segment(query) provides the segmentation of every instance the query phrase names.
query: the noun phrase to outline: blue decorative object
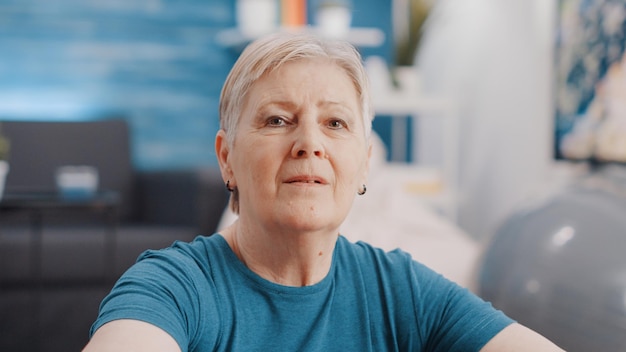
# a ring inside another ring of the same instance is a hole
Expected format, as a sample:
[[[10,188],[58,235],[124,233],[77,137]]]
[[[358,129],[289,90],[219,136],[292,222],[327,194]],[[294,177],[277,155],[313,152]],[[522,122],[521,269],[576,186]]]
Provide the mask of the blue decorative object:
[[[555,53],[555,119],[555,145],[556,157],[573,160],[591,160],[595,162],[615,162],[626,163],[626,58],[624,54],[626,45],[626,0],[560,0]]]

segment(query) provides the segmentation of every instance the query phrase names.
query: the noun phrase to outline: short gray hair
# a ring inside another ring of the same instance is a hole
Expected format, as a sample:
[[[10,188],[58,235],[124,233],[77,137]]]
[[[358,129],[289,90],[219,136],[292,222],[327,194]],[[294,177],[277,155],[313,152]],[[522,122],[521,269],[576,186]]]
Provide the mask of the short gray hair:
[[[345,71],[352,80],[360,100],[361,113],[367,138],[370,135],[373,117],[373,112],[369,89],[369,81],[359,53],[352,45],[344,41],[332,40],[327,40],[311,34],[303,33],[279,32],[261,38],[253,42],[245,48],[229,73],[221,92],[219,109],[220,117],[220,128],[226,132],[228,144],[232,144],[239,119],[247,94],[251,87],[260,77],[277,69],[288,62],[304,59],[326,58],[335,63]]]

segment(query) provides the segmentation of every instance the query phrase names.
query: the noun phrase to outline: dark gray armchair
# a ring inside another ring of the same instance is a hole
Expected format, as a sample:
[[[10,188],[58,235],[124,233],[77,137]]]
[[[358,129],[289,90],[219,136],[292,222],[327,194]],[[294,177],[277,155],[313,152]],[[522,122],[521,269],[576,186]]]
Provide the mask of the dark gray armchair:
[[[190,241],[199,234],[210,235],[215,231],[228,197],[217,168],[141,172],[133,169],[130,156],[131,135],[127,123],[119,118],[110,120],[71,122],[2,121],[2,132],[11,141],[10,169],[5,188],[6,194],[18,192],[56,192],[55,175],[57,167],[65,165],[89,165],[98,168],[100,189],[116,192],[120,200],[114,220],[90,209],[73,208],[47,209],[39,214],[40,244],[35,240],[32,214],[26,209],[14,209],[0,205],[0,318],[0,351],[79,351],[87,341],[89,328],[96,316],[99,303],[109,290],[117,277],[127,269],[143,250],[168,246],[176,240]],[[114,229],[114,242],[109,241],[112,225]],[[109,251],[106,243],[113,243],[113,251]]]

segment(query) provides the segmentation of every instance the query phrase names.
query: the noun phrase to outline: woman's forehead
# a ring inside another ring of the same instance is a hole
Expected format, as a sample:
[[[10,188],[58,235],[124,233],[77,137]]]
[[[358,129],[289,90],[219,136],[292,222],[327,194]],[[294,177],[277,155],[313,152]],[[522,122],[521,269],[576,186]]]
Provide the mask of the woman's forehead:
[[[266,102],[278,102],[282,100],[286,103],[293,99],[298,100],[307,96],[328,103],[338,103],[359,106],[359,96],[355,85],[350,76],[338,65],[328,60],[301,60],[287,63],[275,70],[259,78],[250,88],[244,100],[244,106],[253,100],[258,103],[260,100]]]

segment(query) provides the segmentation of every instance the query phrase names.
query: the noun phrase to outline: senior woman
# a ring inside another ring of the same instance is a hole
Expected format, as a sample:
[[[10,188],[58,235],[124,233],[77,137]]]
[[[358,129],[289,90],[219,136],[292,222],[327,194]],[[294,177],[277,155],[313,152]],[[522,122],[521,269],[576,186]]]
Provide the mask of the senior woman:
[[[347,43],[321,40],[311,35],[281,33],[260,39],[246,47],[231,71],[222,90],[220,106],[220,128],[214,146],[226,187],[232,192],[230,207],[240,215],[235,224],[212,236],[200,236],[190,243],[177,242],[167,249],[146,252],[119,280],[102,304],[97,321],[93,325],[87,351],[516,351],[549,351],[560,350],[549,341],[505,316],[477,297],[411,259],[408,254],[398,250],[387,253],[363,243],[351,243],[337,232],[356,196],[366,194],[372,113],[366,74],[357,51]]]

